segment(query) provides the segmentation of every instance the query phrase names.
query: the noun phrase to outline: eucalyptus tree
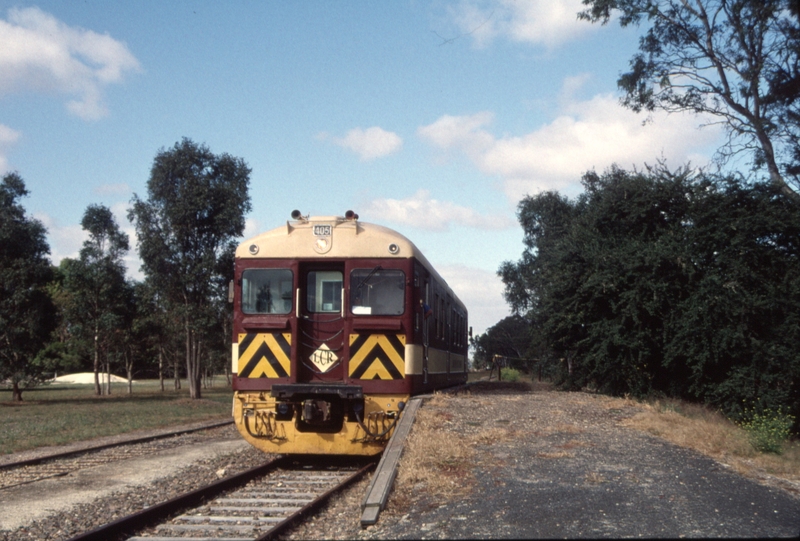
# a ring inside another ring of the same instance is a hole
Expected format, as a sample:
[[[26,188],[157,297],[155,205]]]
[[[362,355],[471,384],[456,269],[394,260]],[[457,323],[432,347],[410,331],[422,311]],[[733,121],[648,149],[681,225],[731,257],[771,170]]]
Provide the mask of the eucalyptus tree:
[[[787,408],[800,414],[800,315],[800,206],[784,196],[773,183],[744,185],[729,178],[709,177],[682,169],[674,173],[657,167],[647,172],[627,172],[615,168],[603,174],[588,173],[584,178],[584,192],[574,201],[547,192],[521,200],[518,214],[525,233],[526,248],[520,261],[504,263],[500,271],[512,309],[530,321],[533,329],[564,362],[559,363],[560,382],[569,387],[592,388],[613,394],[644,396],[654,392],[711,403],[735,417],[744,407]]]
[[[165,390],[164,379],[169,367],[172,367],[175,391],[181,389],[180,380],[180,352],[184,345],[181,339],[182,330],[180,324],[172,314],[172,310],[164,297],[155,288],[150,279],[146,279],[136,285],[136,304],[137,316],[134,325],[134,333],[140,336],[138,347],[147,350],[151,356],[157,359],[157,366],[161,391]]]
[[[187,376],[191,398],[201,398],[201,361],[208,346],[209,332],[216,320],[214,301],[225,295],[224,280],[233,271],[222,262],[228,260],[235,238],[243,235],[245,216],[251,207],[248,189],[250,170],[244,160],[227,154],[215,155],[206,147],[185,138],[169,149],[162,149],[155,157],[147,187],[148,197],[144,200],[134,195],[128,217],[135,225],[139,240],[139,252],[144,273],[172,308],[183,327]]]
[[[130,318],[131,286],[126,281],[124,264],[122,259],[129,249],[128,237],[118,226],[110,209],[101,205],[88,205],[80,224],[88,234],[88,239],[84,242],[78,260],[68,260],[64,266],[65,277],[64,286],[70,295],[65,315],[69,323],[71,335],[89,345],[94,375],[95,393],[102,394],[99,374],[104,363],[108,373],[109,350],[118,348],[123,339],[122,334]]]
[[[792,0],[582,0],[587,9],[578,14],[581,19],[604,24],[615,18],[621,26],[642,25],[645,29],[639,43],[639,50],[630,61],[630,70],[619,77],[618,86],[624,93],[622,103],[635,111],[660,109],[670,112],[691,112],[707,115],[726,128],[729,139],[717,155],[723,159],[741,151],[751,155],[754,166],[766,168],[772,183],[793,200],[800,200],[798,174],[800,170],[800,100],[800,32],[797,1]]]
[[[8,173],[0,183],[0,380],[10,380],[12,384],[12,400],[21,402],[23,389],[39,382],[48,376],[47,366],[34,362],[35,355],[44,347],[56,325],[56,314],[55,307],[46,289],[53,276],[49,258],[49,247],[45,238],[46,230],[39,220],[28,217],[19,202],[20,198],[28,194],[23,179],[16,173]]]

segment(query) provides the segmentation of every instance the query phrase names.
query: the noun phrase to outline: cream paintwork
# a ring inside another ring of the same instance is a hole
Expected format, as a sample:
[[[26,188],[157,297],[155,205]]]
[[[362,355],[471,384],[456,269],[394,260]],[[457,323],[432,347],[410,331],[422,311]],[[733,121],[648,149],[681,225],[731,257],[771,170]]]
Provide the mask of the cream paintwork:
[[[418,344],[405,344],[405,375],[423,375],[423,346]]]
[[[406,375],[423,375],[423,346],[418,344],[406,344],[405,349],[405,371]],[[440,349],[428,348],[428,374],[434,374],[447,373],[447,352]],[[450,373],[465,372],[465,356],[458,354],[450,353]]]
[[[379,225],[332,216],[310,217],[307,220],[287,221],[286,225],[263,233],[241,243],[237,248],[235,255],[237,259],[284,258],[288,259],[323,258],[341,259],[356,258],[390,258],[405,259],[414,257],[445,286],[452,297],[456,298],[445,282],[415,245],[408,238],[393,230]],[[331,225],[332,233],[330,237],[331,245],[327,253],[321,254],[314,249],[316,238],[313,233],[313,225]],[[393,243],[399,249],[393,253],[388,250]],[[251,246],[257,247],[256,254],[251,253]]]

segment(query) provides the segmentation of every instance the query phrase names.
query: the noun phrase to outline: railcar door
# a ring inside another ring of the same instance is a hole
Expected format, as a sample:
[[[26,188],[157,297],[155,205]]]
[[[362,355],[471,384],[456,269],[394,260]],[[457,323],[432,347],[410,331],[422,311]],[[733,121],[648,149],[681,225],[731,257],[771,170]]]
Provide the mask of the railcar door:
[[[300,284],[298,324],[298,382],[327,381],[343,381],[345,346],[344,319],[344,264],[334,262],[301,264],[300,271]]]

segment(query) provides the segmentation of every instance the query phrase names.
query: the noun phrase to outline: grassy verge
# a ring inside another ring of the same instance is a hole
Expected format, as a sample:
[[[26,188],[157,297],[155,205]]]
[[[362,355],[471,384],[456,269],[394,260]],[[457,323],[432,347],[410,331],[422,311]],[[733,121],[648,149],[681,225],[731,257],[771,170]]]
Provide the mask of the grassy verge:
[[[216,386],[202,391],[203,399],[190,400],[186,384],[181,391],[169,390],[161,393],[158,381],[135,382],[132,395],[127,395],[127,384],[113,384],[111,396],[95,397],[92,385],[49,385],[25,391],[21,403],[11,402],[11,390],[0,390],[0,455],[44,446],[59,445],[101,437],[121,434],[141,429],[152,429],[230,416],[232,392],[223,379]]]
[[[643,403],[634,403],[642,410],[626,423],[633,427],[665,439],[683,447],[691,448],[730,466],[741,474],[757,478],[767,474],[796,483],[800,481],[800,441],[795,440],[784,443],[781,454],[759,452],[753,447],[746,431],[718,412],[701,405],[672,400],[655,400]],[[621,399],[605,404],[612,409],[627,401]]]

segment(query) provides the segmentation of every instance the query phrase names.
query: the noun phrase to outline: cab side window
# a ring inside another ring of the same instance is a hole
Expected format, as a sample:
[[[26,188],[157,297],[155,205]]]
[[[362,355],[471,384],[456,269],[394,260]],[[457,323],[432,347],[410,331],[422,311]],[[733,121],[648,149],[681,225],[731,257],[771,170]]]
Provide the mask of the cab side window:
[[[242,274],[242,296],[241,300],[242,312],[246,314],[288,314],[292,309],[292,292],[293,272],[288,269],[246,269]]]
[[[403,271],[395,269],[381,269],[377,267],[372,269],[354,269],[350,276],[350,300],[351,312],[355,315],[400,315],[404,313],[405,290],[405,275]]]

